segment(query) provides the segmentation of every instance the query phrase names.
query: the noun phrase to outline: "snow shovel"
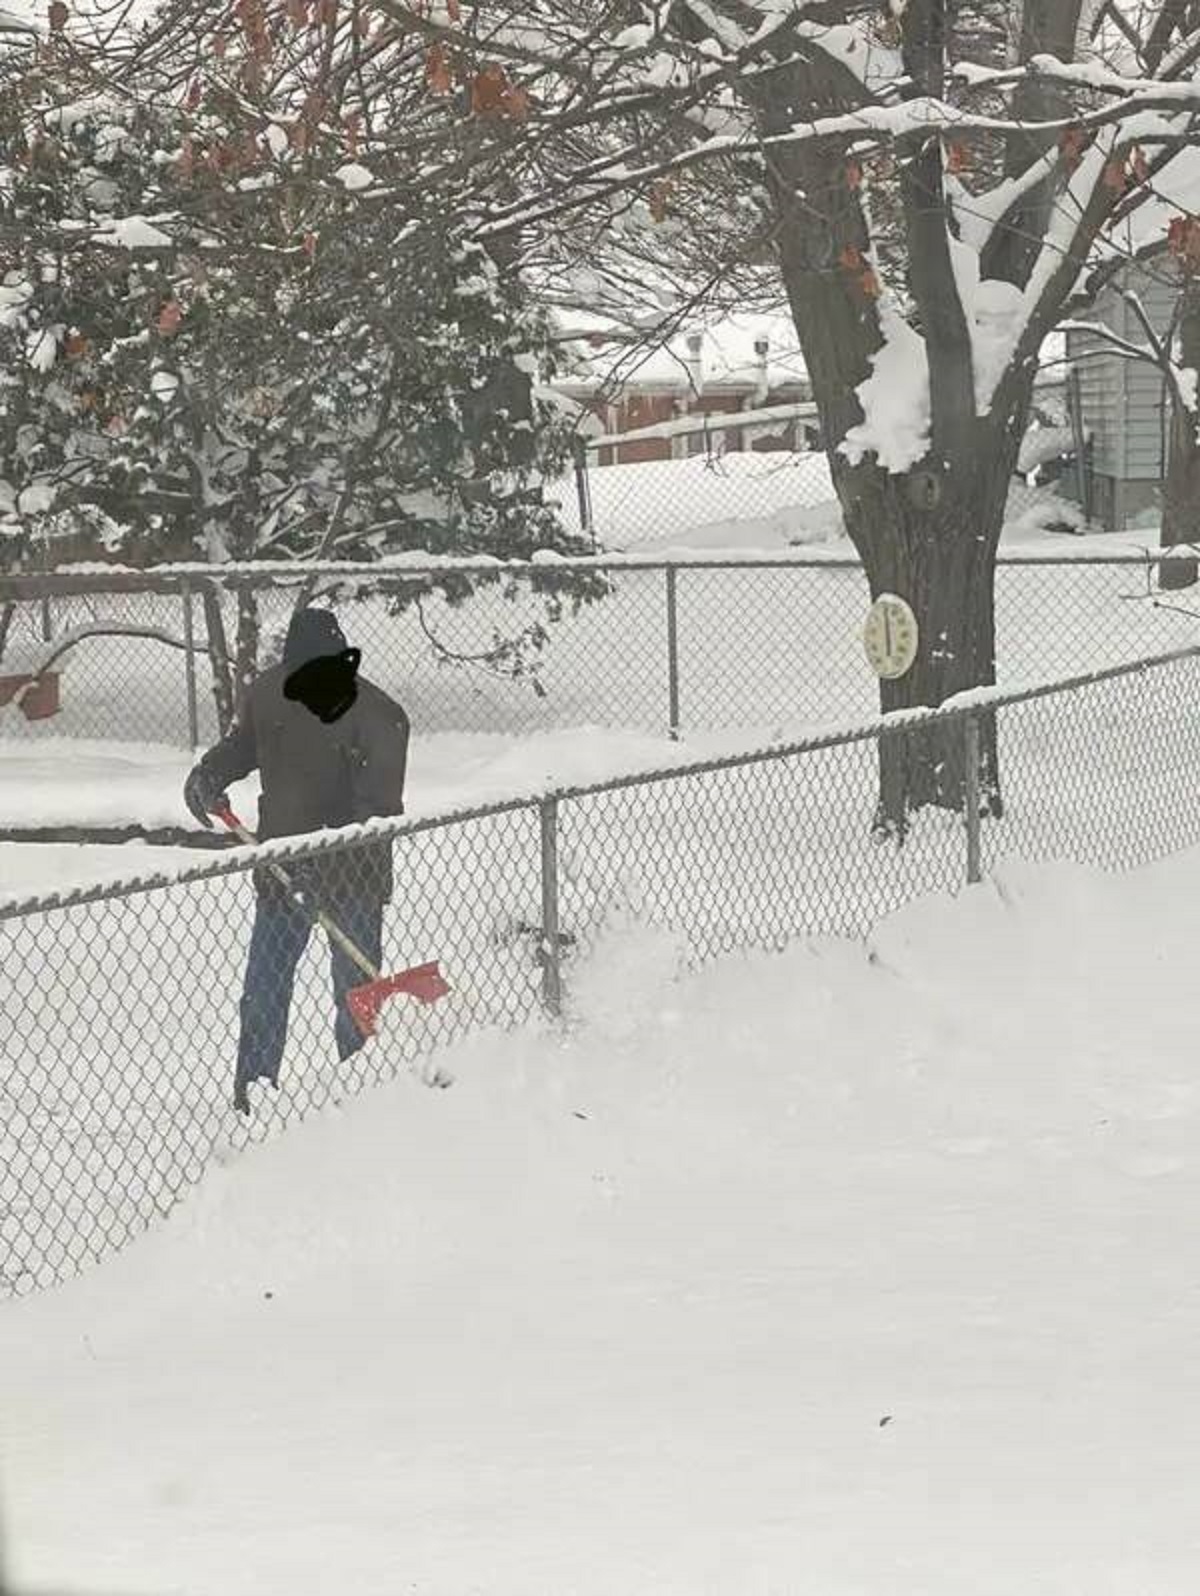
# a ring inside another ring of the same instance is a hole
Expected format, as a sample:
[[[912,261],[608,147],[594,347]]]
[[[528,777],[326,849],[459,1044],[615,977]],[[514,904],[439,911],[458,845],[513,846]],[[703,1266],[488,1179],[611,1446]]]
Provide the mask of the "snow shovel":
[[[403,993],[414,997],[423,1004],[431,1004],[451,990],[442,975],[438,961],[429,962],[391,975],[383,975],[344,931],[318,906],[315,910],[315,920],[326,933],[358,967],[368,979],[347,993],[347,1009],[364,1038],[374,1036],[379,1012],[389,997]],[[230,806],[225,805],[212,811],[241,842],[255,844],[257,839],[241,822]],[[271,861],[266,867],[296,903],[308,909],[304,899],[283,867]]]

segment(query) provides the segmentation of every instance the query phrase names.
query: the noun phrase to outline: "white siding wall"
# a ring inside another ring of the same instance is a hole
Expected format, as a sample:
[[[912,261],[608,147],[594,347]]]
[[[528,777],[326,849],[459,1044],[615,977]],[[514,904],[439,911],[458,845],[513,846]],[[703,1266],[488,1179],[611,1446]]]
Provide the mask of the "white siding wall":
[[[1101,352],[1078,360],[1084,421],[1093,436],[1093,467],[1097,474],[1124,481],[1161,482],[1164,470],[1164,384],[1158,371],[1147,363]],[[1122,288],[1135,288],[1154,328],[1162,332],[1168,327],[1174,308],[1175,290],[1160,268],[1153,274],[1134,269],[1120,278]],[[1105,322],[1131,342],[1143,346],[1146,340],[1136,316],[1114,288],[1100,296],[1091,319]],[[1102,340],[1079,333],[1068,334],[1067,353],[1074,359],[1093,349],[1103,350]]]
[[[1164,408],[1166,398],[1163,378],[1155,368],[1143,362],[1130,362],[1126,374],[1124,478],[1133,481],[1162,481],[1165,469],[1165,429],[1169,413]],[[1172,284],[1159,276],[1143,273],[1129,276],[1129,286],[1135,288],[1149,319],[1157,332],[1162,333],[1169,327],[1175,307],[1176,292]],[[1123,301],[1124,331],[1131,341],[1140,345],[1146,343],[1144,333],[1133,311]]]
[[[1073,332],[1067,334],[1067,356],[1078,366],[1083,422],[1091,432],[1093,469],[1099,474],[1116,477],[1123,475],[1125,454],[1124,441],[1125,362],[1105,350],[1104,341],[1095,335]],[[1124,329],[1124,307],[1115,294],[1108,292],[1101,296],[1091,319]]]

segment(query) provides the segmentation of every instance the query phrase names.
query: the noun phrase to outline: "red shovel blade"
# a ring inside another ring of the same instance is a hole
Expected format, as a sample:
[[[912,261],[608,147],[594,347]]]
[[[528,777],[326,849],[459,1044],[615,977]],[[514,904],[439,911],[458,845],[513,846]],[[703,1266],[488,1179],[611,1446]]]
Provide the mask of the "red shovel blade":
[[[347,995],[347,1008],[364,1037],[374,1036],[379,1011],[389,997],[402,993],[415,997],[420,1003],[429,1004],[450,992],[451,988],[441,974],[439,963],[435,961],[363,984],[350,990]]]

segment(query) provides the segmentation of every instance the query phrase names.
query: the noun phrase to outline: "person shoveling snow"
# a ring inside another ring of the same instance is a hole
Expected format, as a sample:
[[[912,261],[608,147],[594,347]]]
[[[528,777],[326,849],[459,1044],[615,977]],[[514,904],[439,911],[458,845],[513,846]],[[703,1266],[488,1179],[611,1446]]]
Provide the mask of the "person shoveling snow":
[[[247,841],[229,805],[226,788],[256,769],[260,772],[259,840],[287,837],[402,813],[410,725],[404,709],[376,686],[357,677],[360,651],[348,647],[336,617],[329,610],[301,609],[291,619],[281,663],[260,674],[248,688],[232,731],[204,755],[187,777],[183,797],[194,816],[208,828],[215,814]],[[383,909],[393,892],[392,843],[385,839],[279,866],[259,866],[254,873],[257,902],[240,1008],[240,1033],[233,1106],[249,1113],[248,1085],[259,1078],[277,1086],[296,968],[316,921],[329,935],[337,1048],[343,1061],[358,1050],[372,1029],[374,1009],[390,991],[406,990],[429,1000],[445,989],[434,967],[381,980]]]

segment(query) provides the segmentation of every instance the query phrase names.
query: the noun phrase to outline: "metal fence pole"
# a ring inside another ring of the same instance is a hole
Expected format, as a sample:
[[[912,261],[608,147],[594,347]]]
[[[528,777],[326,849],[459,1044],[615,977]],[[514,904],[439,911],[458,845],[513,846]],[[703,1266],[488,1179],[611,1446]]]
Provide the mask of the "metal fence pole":
[[[561,1010],[562,989],[560,960],[561,952],[558,891],[558,801],[549,796],[539,802],[541,857],[541,930],[542,994],[544,1005],[552,1015],[557,1016]]]
[[[668,690],[668,734],[673,741],[678,739],[680,722],[679,691],[677,604],[677,570],[669,564],[666,568],[666,603]]]
[[[981,802],[979,721],[975,713],[965,715],[964,724],[965,795],[967,852],[966,863],[966,879],[969,884],[979,883],[982,878],[981,851]]]
[[[587,440],[577,435],[574,440],[574,460],[577,496],[582,534],[591,540],[593,553],[596,547],[592,503],[591,499]]]
[[[181,585],[183,632],[185,644],[185,664],[189,742],[192,750],[198,748],[200,741],[198,713],[192,585],[185,579]]]
[[[1066,390],[1068,416],[1072,431],[1078,494],[1085,521],[1090,524],[1094,514],[1092,474],[1087,435],[1084,423],[1080,372],[1078,366],[1072,366],[1067,373]]]

